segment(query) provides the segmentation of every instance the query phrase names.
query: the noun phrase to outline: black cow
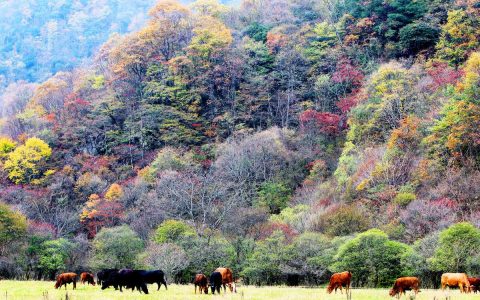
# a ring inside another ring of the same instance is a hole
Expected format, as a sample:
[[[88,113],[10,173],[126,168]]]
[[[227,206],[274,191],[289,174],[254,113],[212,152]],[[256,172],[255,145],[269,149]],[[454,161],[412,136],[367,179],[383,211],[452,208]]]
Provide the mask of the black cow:
[[[120,291],[122,291],[122,287],[126,287],[128,289],[132,289],[132,292],[135,288],[141,291],[148,295],[148,290],[146,285],[143,280],[140,270],[123,269],[117,272],[112,272],[107,279],[102,282],[102,290],[103,290],[111,286],[115,286],[116,285],[120,287]]]
[[[111,273],[115,273],[119,271],[118,269],[103,269],[97,273],[97,284],[100,285],[102,284],[102,282],[109,278],[109,277]],[[118,289],[117,287],[114,289]]]
[[[160,270],[148,271],[142,270],[138,270],[139,273],[144,283],[148,284],[152,284],[157,283],[158,286],[157,291],[159,290],[162,284],[165,285],[165,288],[168,289],[164,272]]]
[[[222,284],[222,276],[220,272],[213,272],[210,277],[210,285],[212,294],[216,294],[215,293],[216,290],[219,295]]]

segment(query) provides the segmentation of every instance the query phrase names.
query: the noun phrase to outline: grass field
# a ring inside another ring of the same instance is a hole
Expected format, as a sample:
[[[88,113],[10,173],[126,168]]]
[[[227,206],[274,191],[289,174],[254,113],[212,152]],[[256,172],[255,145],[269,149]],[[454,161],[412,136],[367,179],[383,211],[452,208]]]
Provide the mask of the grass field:
[[[68,292],[68,299],[77,300],[111,300],[150,299],[165,299],[169,300],[192,299],[214,299],[231,300],[235,299],[242,300],[268,300],[272,299],[285,300],[291,300],[298,299],[302,300],[319,299],[346,299],[345,295],[340,293],[328,295],[324,288],[280,287],[238,287],[238,294],[232,294],[230,293],[218,295],[195,295],[193,285],[170,285],[167,292],[164,288],[156,292],[156,285],[149,285],[150,295],[145,295],[137,292],[125,291],[123,293],[110,289],[103,291],[98,287],[77,285],[77,290],[73,291],[70,284],[66,290],[54,290],[54,282],[26,281],[0,281],[0,300],[9,299],[33,300],[42,299],[58,300],[66,298]],[[423,290],[416,299],[419,300],[447,299],[446,296],[450,296],[451,300],[480,299],[480,294],[470,294],[468,295],[460,294],[458,290],[452,290],[448,292],[444,292],[437,290]],[[388,296],[388,289],[354,289],[352,292],[352,300],[395,299]],[[414,294],[406,294],[409,296]]]

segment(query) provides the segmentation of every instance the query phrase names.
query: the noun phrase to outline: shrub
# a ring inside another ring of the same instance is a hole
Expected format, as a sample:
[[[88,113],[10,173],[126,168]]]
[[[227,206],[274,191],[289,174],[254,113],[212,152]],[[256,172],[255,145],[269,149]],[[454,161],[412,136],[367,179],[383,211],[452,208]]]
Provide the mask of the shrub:
[[[354,285],[374,287],[383,287],[390,286],[395,279],[407,273],[405,261],[412,255],[412,250],[408,245],[398,242],[389,240],[387,235],[379,229],[371,229],[348,241],[340,247],[335,258],[336,262],[331,265],[330,269],[335,272],[348,270],[354,274]]]
[[[144,247],[143,241],[138,237],[136,233],[127,226],[124,225],[116,227],[102,229],[95,237],[92,243],[93,254],[91,260],[91,266],[98,269],[103,268],[135,268],[138,264],[137,255],[143,251]]]
[[[404,192],[399,192],[395,197],[393,201],[397,204],[401,206],[406,206],[416,199],[416,195],[414,193]]]
[[[480,251],[480,230],[472,225],[471,223],[465,222],[455,224],[444,230],[440,234],[438,247],[430,261],[432,268],[439,271],[458,272],[465,272],[469,273],[474,270],[472,268],[478,259],[478,254]]]
[[[191,237],[196,235],[195,229],[182,221],[176,220],[166,220],[158,227],[155,233],[154,241],[158,243],[173,243],[181,241],[184,237]]]

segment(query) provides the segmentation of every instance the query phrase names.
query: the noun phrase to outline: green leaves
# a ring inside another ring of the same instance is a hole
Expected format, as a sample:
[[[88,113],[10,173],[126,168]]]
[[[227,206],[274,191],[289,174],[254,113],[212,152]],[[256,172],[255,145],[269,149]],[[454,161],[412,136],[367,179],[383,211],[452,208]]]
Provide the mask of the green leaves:
[[[389,240],[387,235],[379,229],[371,229],[355,237],[341,246],[335,258],[336,262],[331,266],[331,270],[335,272],[339,272],[347,270],[355,274],[355,278],[356,284],[372,287],[385,287],[390,285],[394,280],[407,272],[405,261],[408,256],[412,255],[413,251],[408,245],[398,242]]]
[[[478,259],[478,250],[480,247],[480,230],[468,222],[464,222],[455,224],[444,230],[440,234],[438,246],[433,256],[429,262],[435,270],[447,272],[465,272],[469,273],[472,268],[472,266],[476,264]]]

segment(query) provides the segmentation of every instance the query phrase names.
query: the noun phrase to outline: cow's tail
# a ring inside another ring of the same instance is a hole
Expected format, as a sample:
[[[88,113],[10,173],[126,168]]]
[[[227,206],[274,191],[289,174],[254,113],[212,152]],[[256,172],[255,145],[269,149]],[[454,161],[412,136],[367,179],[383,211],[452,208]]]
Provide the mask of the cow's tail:
[[[167,279],[165,274],[163,274],[163,284],[164,284],[166,289],[168,290],[167,285]]]

